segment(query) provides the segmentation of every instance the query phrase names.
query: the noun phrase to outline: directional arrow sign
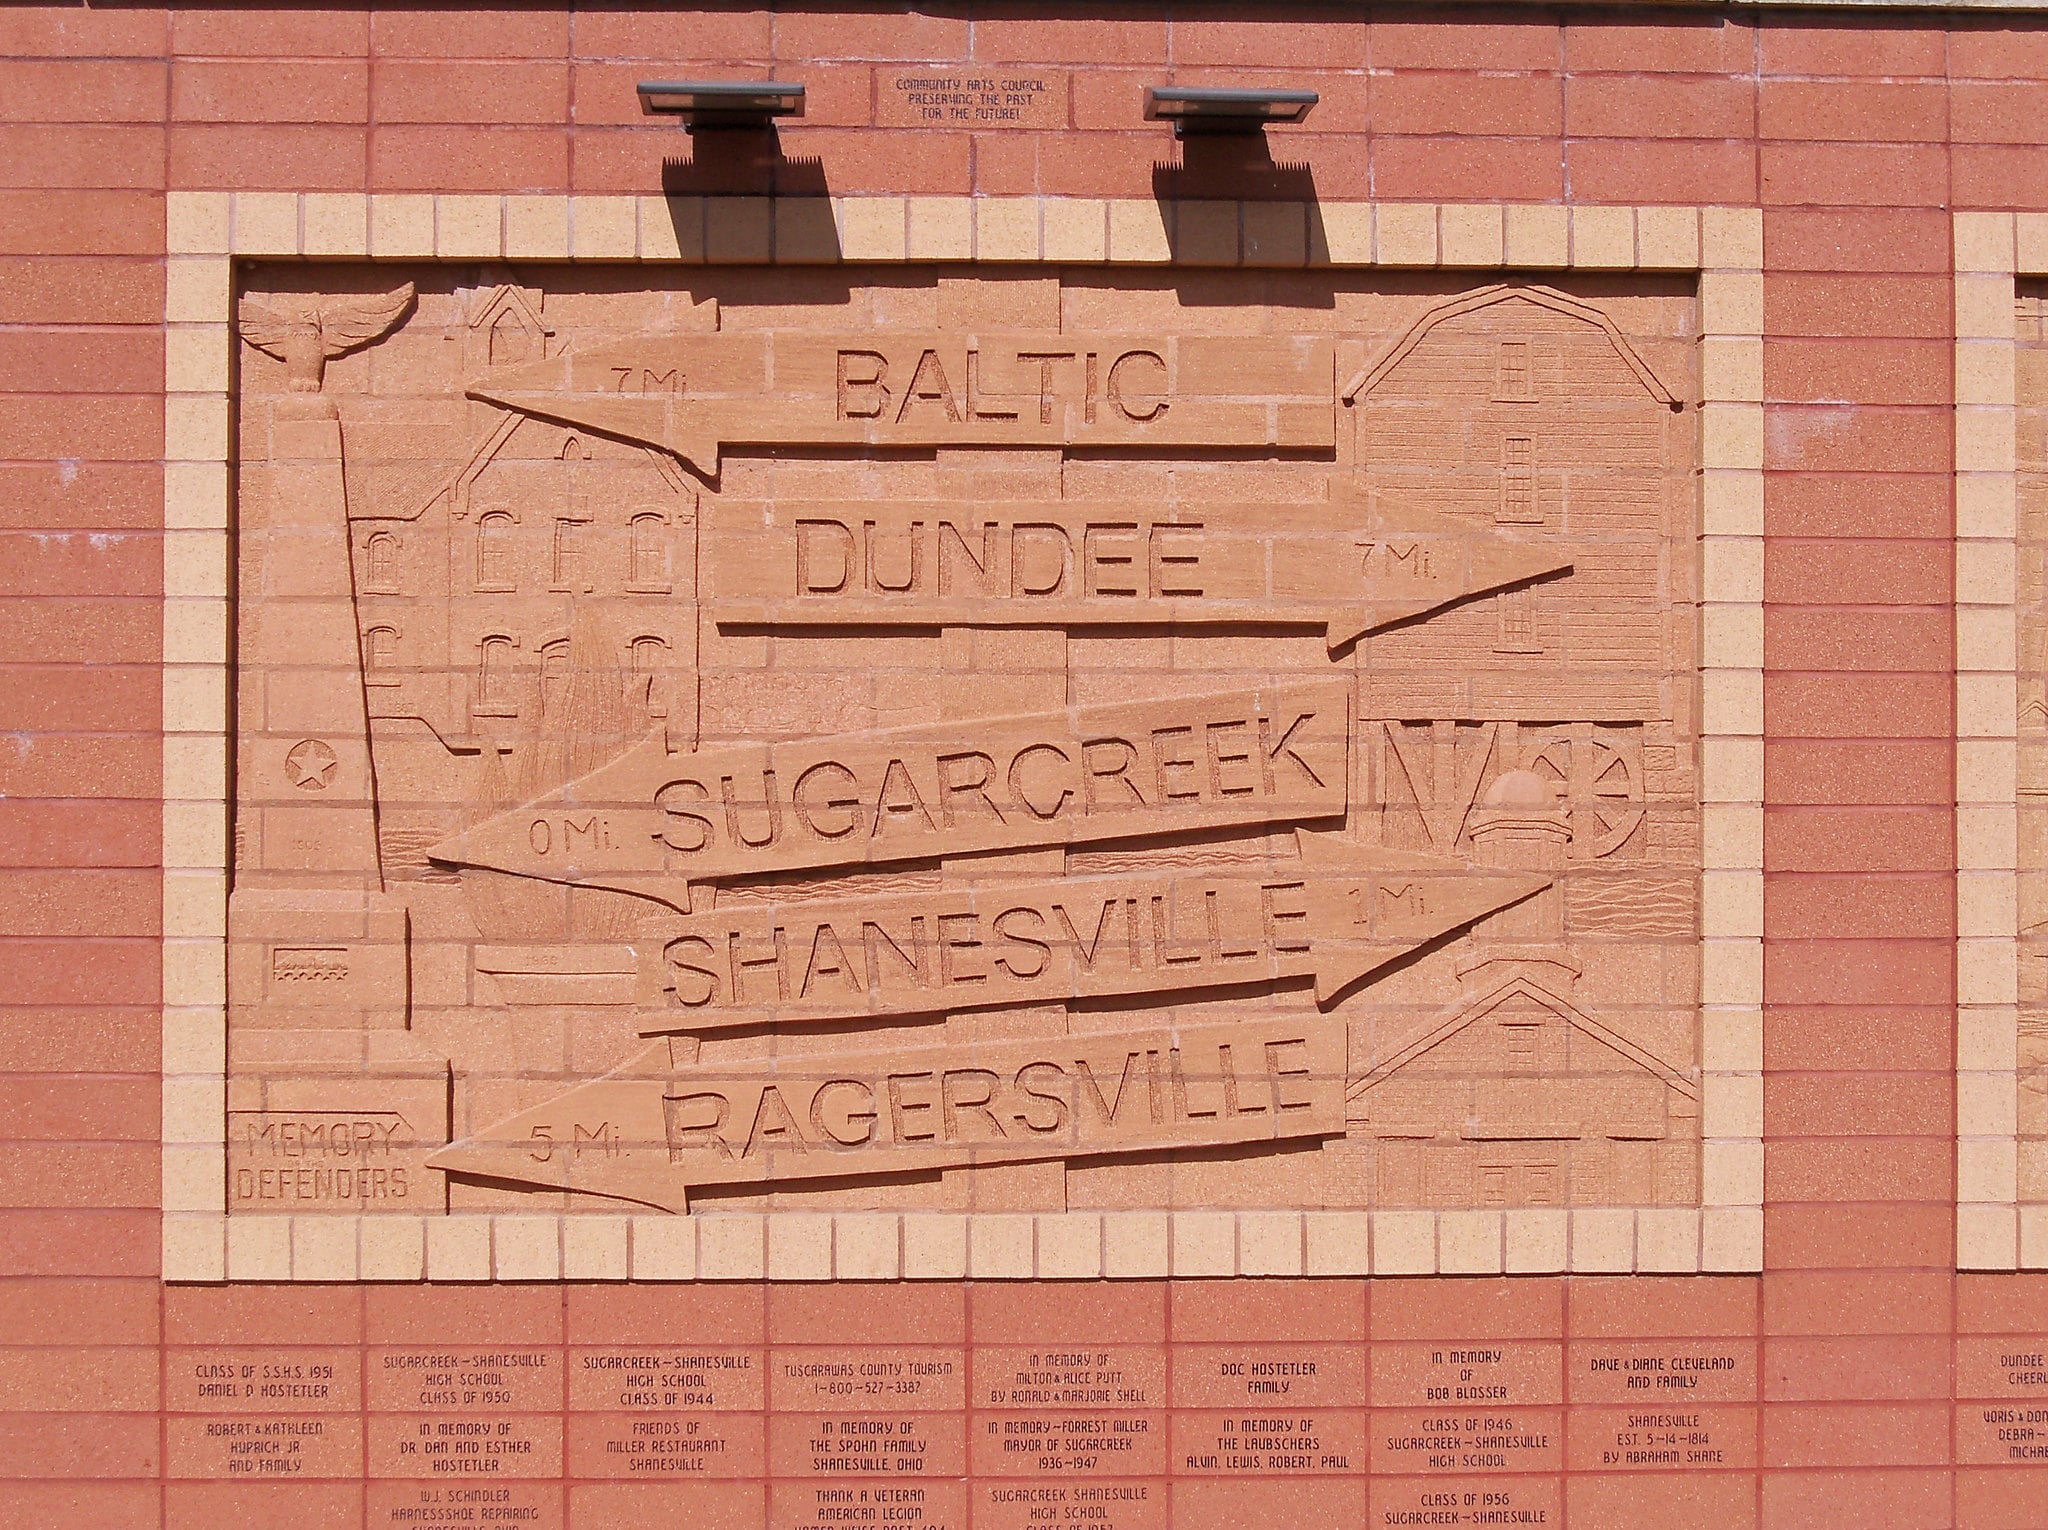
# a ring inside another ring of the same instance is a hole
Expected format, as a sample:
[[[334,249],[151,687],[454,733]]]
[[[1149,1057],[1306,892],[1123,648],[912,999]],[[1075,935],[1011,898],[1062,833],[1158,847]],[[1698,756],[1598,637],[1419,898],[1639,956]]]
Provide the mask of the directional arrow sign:
[[[1341,1017],[1306,1012],[1265,1014],[1227,1025],[1125,1029],[1052,1038],[862,1050],[832,1046],[791,1056],[667,1071],[668,1044],[658,1042],[621,1073],[590,1082],[434,1153],[428,1166],[503,1182],[585,1191],[685,1212],[690,1188],[927,1171],[953,1166],[1107,1156],[1334,1135],[1343,1132],[1347,1033]]]
[[[671,754],[656,736],[582,779],[430,848],[434,861],[639,893],[689,912],[688,884],[765,872],[863,865],[1008,849],[1072,845],[1218,828],[1307,823],[1342,817],[1346,809],[1352,690],[1346,680],[1329,680],[953,723]]]
[[[1379,966],[1550,885],[1540,874],[1490,871],[1432,855],[1365,847],[1301,830],[1301,857],[1235,872],[1150,869],[1096,876],[957,887],[875,897],[748,905],[643,927],[639,941],[642,1033],[700,1032],[767,1023],[890,1017],[1118,995],[1170,993],[1309,976],[1323,1003]]]
[[[1571,568],[1571,556],[1559,547],[1494,538],[1417,508],[1368,504],[1345,489],[1329,502],[1150,509],[1128,503],[893,503],[887,504],[719,503],[706,529],[707,600],[721,624],[783,627],[848,624],[1014,626],[1261,624],[1320,627],[1332,653],[1367,632],[1484,593]]]
[[[788,330],[649,335],[575,351],[475,382],[469,394],[512,409],[664,448],[710,474],[728,445],[1276,447],[1325,450],[1335,443],[1333,342],[1313,336],[1084,335],[1057,333],[831,334]]]

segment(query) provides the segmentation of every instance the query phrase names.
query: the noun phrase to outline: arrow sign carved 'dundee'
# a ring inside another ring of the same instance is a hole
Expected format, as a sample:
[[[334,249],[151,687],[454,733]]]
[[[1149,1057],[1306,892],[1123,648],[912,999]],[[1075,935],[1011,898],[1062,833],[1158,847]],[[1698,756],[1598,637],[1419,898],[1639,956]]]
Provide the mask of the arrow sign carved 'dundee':
[[[684,1213],[692,1188],[926,1171],[955,1166],[1068,1159],[1311,1138],[1343,1133],[1347,1036],[1341,1017],[1308,1012],[1264,1014],[1226,1025],[1140,1027],[990,1043],[857,1049],[836,1041],[796,1054],[670,1070],[668,1043],[658,1042],[620,1072],[582,1085],[432,1154],[428,1167],[505,1182],[601,1194]]]
[[[874,897],[747,905],[643,927],[639,937],[641,1033],[700,1032],[771,1023],[893,1017],[1121,995],[1165,994],[1309,976],[1322,1003],[1381,965],[1549,886],[1546,876],[1486,870],[1429,854],[1367,847],[1300,830],[1300,859],[1226,870],[1146,869],[1095,876],[945,888]]]
[[[1307,336],[1086,335],[1055,332],[836,334],[783,330],[644,335],[493,374],[469,387],[469,395],[511,409],[666,449],[706,473],[716,473],[723,448],[734,445],[1243,447],[1327,450],[1335,442],[1334,347],[1330,339]]]
[[[707,600],[720,624],[778,627],[852,624],[1018,626],[1267,624],[1321,627],[1332,653],[1370,631],[1465,599],[1571,568],[1571,556],[1559,548],[1490,537],[1418,508],[1366,503],[1364,496],[1342,489],[1327,503],[1191,506],[1164,511],[1116,503],[717,504],[706,529]]]
[[[433,861],[641,894],[689,913],[688,885],[776,871],[869,865],[995,850],[1075,845],[1208,829],[1302,824],[1341,818],[1347,809],[1350,683],[1334,679],[982,720],[671,753],[658,735],[576,782],[431,847]]]

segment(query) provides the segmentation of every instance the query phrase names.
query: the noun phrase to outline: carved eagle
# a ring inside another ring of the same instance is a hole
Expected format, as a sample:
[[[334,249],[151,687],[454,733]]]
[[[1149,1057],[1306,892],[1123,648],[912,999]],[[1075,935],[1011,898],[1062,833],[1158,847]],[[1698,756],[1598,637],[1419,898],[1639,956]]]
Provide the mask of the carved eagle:
[[[239,329],[244,341],[287,364],[287,387],[294,392],[319,392],[326,360],[381,338],[404,317],[415,299],[414,285],[409,283],[382,295],[296,298],[288,296],[243,297],[239,306]]]

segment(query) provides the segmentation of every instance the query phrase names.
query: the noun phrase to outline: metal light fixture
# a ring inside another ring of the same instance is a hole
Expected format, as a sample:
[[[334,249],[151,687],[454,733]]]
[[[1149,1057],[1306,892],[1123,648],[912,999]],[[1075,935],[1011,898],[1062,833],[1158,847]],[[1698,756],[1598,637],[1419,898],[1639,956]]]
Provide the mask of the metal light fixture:
[[[1176,138],[1196,134],[1247,134],[1259,132],[1270,123],[1301,123],[1320,98],[1314,90],[1269,88],[1227,88],[1160,86],[1146,89],[1144,116],[1149,121],[1165,120],[1173,122]]]
[[[685,129],[692,132],[701,127],[765,127],[778,117],[802,117],[804,110],[805,86],[800,83],[769,81],[659,81],[638,83],[637,91],[644,113],[681,115]]]

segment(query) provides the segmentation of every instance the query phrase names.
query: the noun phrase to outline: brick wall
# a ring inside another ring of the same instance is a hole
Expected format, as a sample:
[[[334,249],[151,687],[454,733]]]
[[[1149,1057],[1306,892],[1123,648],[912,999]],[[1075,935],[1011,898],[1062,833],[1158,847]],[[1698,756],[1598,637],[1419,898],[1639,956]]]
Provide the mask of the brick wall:
[[[160,1287],[156,1274],[160,577],[164,192],[175,189],[655,192],[682,136],[638,117],[635,79],[697,73],[802,77],[811,108],[781,144],[832,192],[1149,197],[1170,141],[1135,108],[1145,83],[1288,83],[1323,92],[1311,124],[1270,138],[1325,199],[1729,203],[1765,208],[1767,1268],[1761,1279],[1471,1281],[1275,1292],[1280,1314],[1227,1320],[1280,1333],[1313,1308],[1330,1344],[1717,1334],[1754,1349],[1761,1377],[1752,1471],[1626,1477],[1575,1450],[1557,1487],[1573,1525],[2022,1526],[2041,1523],[2039,1471],[1955,1465],[1956,1336],[2048,1331],[2048,1276],[1954,1276],[1951,209],[2048,210],[2048,23],[1517,9],[1131,5],[1076,11],[1020,5],[667,9],[0,9],[0,878],[0,1526],[361,1525],[382,1490],[352,1474],[292,1485],[167,1480],[167,1368],[224,1344],[309,1346],[358,1366],[367,1346],[416,1340],[563,1346],[656,1323],[708,1342],[794,1344],[857,1324],[947,1346],[1103,1338],[1164,1347],[1232,1314],[1229,1288],[1139,1285],[1059,1300],[965,1286],[847,1291]],[[875,127],[876,75],[899,64],[974,60],[1067,71],[1072,128],[971,134]],[[1319,1502],[1213,1487],[1176,1490],[1174,1524],[1240,1523],[1252,1514],[1355,1513],[1362,1487]],[[619,1523],[639,1489],[573,1486],[564,1499],[576,1525]],[[758,1524],[765,1489],[740,1480],[701,1496],[707,1523]],[[1245,194],[1234,168],[1191,166],[1183,188]],[[686,167],[696,190],[751,190],[717,169]]]

